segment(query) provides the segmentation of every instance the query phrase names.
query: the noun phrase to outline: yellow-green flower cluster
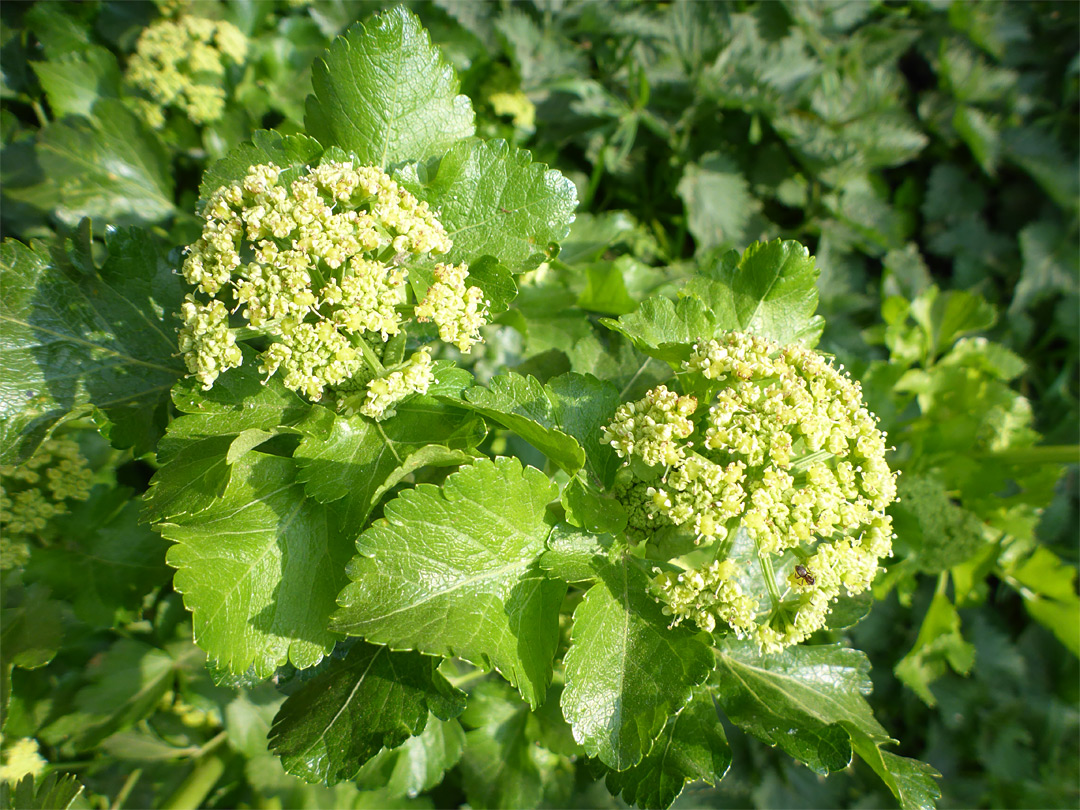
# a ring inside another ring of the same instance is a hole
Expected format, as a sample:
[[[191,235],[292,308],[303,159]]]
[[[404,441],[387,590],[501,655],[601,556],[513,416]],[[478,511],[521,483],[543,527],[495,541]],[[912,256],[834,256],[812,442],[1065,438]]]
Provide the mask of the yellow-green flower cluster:
[[[31,458],[22,464],[0,466],[0,571],[23,564],[29,556],[28,538],[40,534],[52,519],[67,512],[67,500],[84,500],[90,495],[93,473],[75,441],[67,438],[53,438],[45,441]]]
[[[434,321],[438,327],[441,341],[456,345],[461,352],[469,352],[474,344],[480,341],[480,329],[487,321],[487,306],[491,303],[484,299],[481,288],[467,286],[468,269],[466,264],[453,265],[437,264],[434,270],[435,281],[429,288],[424,299],[414,310],[418,321]]]
[[[733,332],[724,338],[696,345],[682,372],[720,384],[714,399],[696,426],[672,418],[674,395],[661,385],[640,402],[620,408],[604,436],[621,456],[664,467],[645,490],[650,520],[690,529],[698,542],[716,548],[715,563],[704,568],[660,575],[657,584],[675,624],[688,618],[711,631],[719,618],[741,636],[754,637],[764,650],[777,650],[802,640],[824,624],[832,602],[844,591],[853,595],[868,589],[876,573],[879,559],[891,553],[892,525],[884,510],[896,498],[896,480],[885,460],[885,437],[863,404],[859,385],[817,353],[797,345],[783,347],[759,337]],[[772,566],[790,568],[783,593],[770,588],[768,605],[763,594],[744,594],[741,575],[728,556],[740,531],[750,538],[763,580],[776,582]],[[688,403],[682,416],[694,413]],[[669,403],[659,412],[656,403]]]
[[[640,457],[646,464],[670,466],[682,461],[690,444],[682,441],[690,436],[694,428],[689,418],[697,408],[697,400],[690,396],[680,396],[661,385],[647,393],[641,401],[623,404],[618,408],[611,423],[603,428],[603,441],[610,444],[621,458]]]
[[[224,113],[226,98],[222,84],[226,63],[243,64],[247,54],[247,40],[240,30],[230,23],[194,16],[182,16],[176,19],[163,19],[146,28],[141,35],[127,70],[127,80],[149,96],[139,107],[149,124],[157,129],[165,124],[164,107],[175,107],[197,124],[206,124],[219,120]]]
[[[48,762],[39,754],[39,744],[34,738],[18,738],[4,753],[4,761],[0,768],[0,780],[13,785],[27,776],[37,777],[43,773]]]
[[[426,393],[434,378],[429,351],[425,348],[415,353],[401,370],[395,371],[384,377],[374,379],[369,383],[365,400],[360,408],[360,413],[378,421],[394,415],[393,405],[408,395],[415,393]]]
[[[208,301],[190,293],[183,307],[180,343],[189,370],[208,390],[222,372],[243,362],[229,315],[242,317],[245,336],[263,336],[271,342],[260,354],[260,371],[268,377],[281,370],[285,386],[318,401],[328,387],[341,386],[354,377],[378,377],[368,384],[372,396],[361,412],[389,414],[388,405],[406,390],[425,391],[430,375],[430,356],[417,354],[410,365],[382,380],[378,356],[384,343],[401,332],[409,295],[407,262],[415,257],[448,253],[453,244],[431,210],[378,168],[328,161],[286,182],[277,165],[253,165],[241,182],[218,189],[207,201],[203,234],[188,250],[182,273]],[[486,318],[481,289],[467,286],[467,265],[440,265],[426,299],[414,309],[418,318],[436,320],[443,338],[468,352]]]

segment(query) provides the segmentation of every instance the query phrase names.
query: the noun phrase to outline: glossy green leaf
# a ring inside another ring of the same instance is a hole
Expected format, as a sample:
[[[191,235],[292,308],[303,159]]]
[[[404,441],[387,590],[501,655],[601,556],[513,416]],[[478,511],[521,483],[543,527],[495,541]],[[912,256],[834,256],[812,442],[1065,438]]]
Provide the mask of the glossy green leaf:
[[[689,358],[692,345],[697,341],[720,336],[731,327],[720,321],[699,298],[693,295],[680,297],[676,303],[665,297],[657,295],[645,300],[637,310],[616,320],[601,319],[601,323],[625,336],[644,354],[676,364]]]
[[[401,6],[388,10],[353,28],[333,42],[322,60],[317,60],[312,71],[314,94],[307,99],[306,130],[326,146],[337,146],[356,155],[363,163],[383,167],[440,154],[458,140],[474,134],[473,111],[468,98],[458,94],[459,84],[452,68],[431,41],[415,14]]]
[[[531,444],[568,472],[574,473],[585,464],[585,454],[579,443],[560,428],[559,416],[546,388],[535,377],[509,372],[493,378],[486,387],[477,386],[468,390],[463,405],[510,430]]]
[[[110,256],[99,270],[88,262],[62,265],[40,245],[30,248],[9,239],[0,249],[0,279],[5,293],[0,308],[0,446],[5,463],[27,458],[58,421],[91,405],[101,410],[115,425],[109,436],[117,446],[135,446],[137,454],[149,451],[160,435],[159,420],[167,404],[169,388],[185,370],[178,359],[174,315],[183,299],[180,281],[158,243],[148,232],[116,232],[107,241]]]
[[[302,483],[296,480],[294,463],[289,459],[253,451],[233,466],[231,479],[222,497],[198,514],[177,516],[157,526],[164,537],[177,543],[168,551],[167,564],[177,569],[173,586],[184,595],[184,603],[192,612],[197,642],[218,665],[237,675],[251,668],[258,677],[269,677],[277,667],[288,662],[301,669],[317,664],[332,647],[336,637],[326,629],[336,594],[345,582],[344,567],[349,555],[349,544],[328,513],[305,495]]]
[[[935,800],[942,794],[935,779],[941,776],[934,768],[922,762],[885,751],[867,734],[861,731],[851,730],[852,745],[855,751],[878,775],[897,799],[902,810],[934,810]]]
[[[249,141],[243,143],[234,149],[225,157],[213,163],[204,174],[199,188],[200,198],[204,201],[219,188],[241,182],[246,175],[250,166],[271,163],[288,172],[317,162],[324,149],[315,139],[302,134],[283,136],[276,131],[256,130]]]
[[[386,488],[387,478],[407,465],[414,454],[428,446],[459,451],[477,446],[486,433],[480,419],[467,412],[429,397],[412,397],[408,402],[397,407],[397,415],[379,423],[360,416],[349,417],[333,416],[329,436],[306,434],[294,454],[299,469],[298,475],[310,496],[323,503],[343,500],[339,509],[343,529],[355,536],[362,530],[369,514]],[[426,453],[413,463],[423,462],[434,457]],[[314,422],[326,422],[325,416],[313,414]],[[416,467],[409,467],[399,478]]]
[[[894,668],[897,677],[910,688],[929,706],[936,706],[937,700],[930,688],[930,684],[945,674],[950,667],[959,674],[968,675],[975,660],[975,649],[973,645],[965,641],[961,632],[960,617],[947,594],[939,590],[931,601],[921,625],[914,646]]]
[[[656,599],[650,594],[647,576],[626,558],[603,569],[601,580],[590,588],[575,613],[570,649],[565,656],[566,685],[561,700],[564,715],[573,729],[574,736],[590,756],[596,756],[614,770],[624,770],[638,764],[646,755],[670,718],[690,700],[692,688],[706,680],[713,664],[710,650],[686,628],[670,628],[670,619],[664,616]]]
[[[702,272],[688,283],[687,291],[700,297],[715,314],[718,323],[723,329],[755,333],[783,344],[799,342],[812,346],[816,344],[824,324],[823,318],[814,315],[818,300],[817,281],[819,273],[808,250],[797,242],[776,240],[771,242],[756,242],[739,255],[731,251],[702,268]]]
[[[356,541],[359,554],[349,565],[348,573],[353,582],[342,591],[332,629],[400,649],[412,649],[432,655],[461,657],[485,668],[494,667],[515,686],[532,706],[541,703],[551,676],[552,659],[558,636],[558,613],[566,585],[544,578],[534,564],[551,529],[545,518],[546,505],[556,496],[554,485],[538,470],[522,467],[516,459],[482,460],[451,475],[441,488],[426,484],[403,492],[384,507],[385,518],[376,522]]]
[[[421,199],[426,200],[436,212],[454,245],[445,261],[473,262],[488,254],[514,272],[532,269],[556,253],[551,246],[568,235],[577,202],[575,185],[559,172],[534,162],[529,151],[511,147],[504,141],[466,140],[453,145],[437,163],[423,163],[407,169],[399,179]]]
[[[605,783],[613,795],[621,794],[627,803],[649,810],[665,810],[682,792],[687,782],[700,780],[712,786],[723,778],[731,764],[731,750],[711,697],[706,690],[698,690],[690,702],[676,715],[670,719],[649,754],[638,764],[624,771],[609,771]]]
[[[851,741],[841,722],[863,729],[877,741],[888,740],[887,734],[874,717],[866,698],[872,687],[868,675],[869,663],[862,653],[837,646],[792,646],[777,654],[761,654],[754,642],[729,639],[722,644],[717,654],[717,669],[713,679],[716,697],[724,714],[734,723],[770,745],[776,745],[818,773],[825,773],[846,768],[851,760]]]
[[[330,661],[330,666],[291,695],[280,708],[270,732],[270,748],[280,757],[287,772],[311,782],[331,784],[356,778],[362,766],[383,748],[392,749],[424,730],[430,712],[445,720],[461,713],[465,706],[465,695],[452,687],[436,670],[437,660],[411,652],[391,652],[388,648],[357,642],[344,659]]]

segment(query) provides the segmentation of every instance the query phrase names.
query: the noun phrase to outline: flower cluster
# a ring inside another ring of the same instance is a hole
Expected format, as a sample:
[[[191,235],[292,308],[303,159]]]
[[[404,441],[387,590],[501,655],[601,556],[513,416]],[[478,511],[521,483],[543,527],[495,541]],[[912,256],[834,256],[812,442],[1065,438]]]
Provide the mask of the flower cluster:
[[[89,497],[93,474],[77,443],[69,438],[53,438],[45,441],[31,458],[22,464],[0,466],[0,570],[6,570],[24,564],[29,555],[28,539],[41,533],[52,519],[67,512],[67,500],[84,500]]]
[[[144,30],[138,41],[127,71],[127,80],[151,98],[142,100],[140,110],[149,124],[157,129],[164,125],[164,107],[175,107],[196,124],[212,123],[222,117],[225,107],[225,93],[221,86],[226,63],[243,64],[247,54],[247,40],[239,29],[230,23],[194,16],[182,16],[176,19],[160,20]]]
[[[18,738],[4,753],[4,761],[0,768],[0,780],[12,785],[17,783],[27,776],[37,777],[44,773],[47,762],[40,754],[37,740],[30,738]]]
[[[369,399],[358,410],[376,419],[393,414],[391,404],[409,393],[426,391],[432,377],[428,353],[417,353],[405,367],[386,376],[379,358],[386,342],[402,331],[409,293],[407,261],[448,252],[453,244],[431,210],[378,168],[328,161],[287,182],[274,164],[253,165],[241,182],[218,189],[207,201],[203,234],[188,250],[182,273],[209,301],[189,293],[183,307],[180,346],[189,370],[208,390],[222,372],[243,363],[235,328],[230,327],[230,314],[238,313],[247,322],[242,334],[270,340],[260,355],[260,371],[268,377],[281,370],[285,386],[320,401],[326,389],[361,379],[368,382]],[[438,265],[426,298],[414,308],[417,320],[435,320],[443,339],[468,352],[488,314],[481,289],[467,285],[467,265]]]
[[[860,386],[817,353],[796,345],[783,347],[755,336],[735,333],[696,346],[682,371],[705,379],[717,392],[707,411],[691,423],[696,403],[659,386],[638,403],[622,406],[603,435],[621,457],[662,468],[624,491],[638,530],[650,523],[692,530],[696,542],[714,550],[711,563],[661,575],[656,582],[675,624],[690,618],[710,632],[720,618],[740,636],[754,637],[763,649],[774,651],[802,640],[823,624],[842,588],[852,595],[868,589],[876,573],[879,559],[891,553],[892,525],[884,510],[896,498],[896,479],[885,460],[885,437],[862,403]],[[768,585],[769,604],[748,589],[753,574]],[[750,538],[750,549],[736,551],[739,537]],[[776,576],[775,569],[791,569],[785,580]]]

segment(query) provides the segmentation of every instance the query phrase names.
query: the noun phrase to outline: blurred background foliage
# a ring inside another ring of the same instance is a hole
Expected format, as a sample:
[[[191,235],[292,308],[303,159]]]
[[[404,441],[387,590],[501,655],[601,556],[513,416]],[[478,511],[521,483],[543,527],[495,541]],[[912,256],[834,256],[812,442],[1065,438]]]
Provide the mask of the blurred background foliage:
[[[633,390],[651,384],[631,349],[598,327],[598,317],[623,315],[653,291],[673,292],[693,270],[758,239],[794,238],[809,246],[821,270],[819,311],[828,322],[821,345],[864,378],[867,397],[890,430],[912,499],[898,515],[899,554],[880,584],[876,609],[843,637],[872,657],[878,719],[902,741],[899,753],[927,761],[943,772],[941,807],[1076,807],[1080,799],[1077,633],[1078,471],[1062,448],[1080,441],[1080,173],[1080,4],[1060,2],[618,2],[437,0],[410,4],[456,68],[477,112],[479,135],[507,139],[572,178],[582,203],[560,259],[530,274],[475,367],[479,376],[511,363],[542,377],[570,369],[602,373]],[[199,229],[193,210],[203,169],[262,127],[301,132],[311,64],[336,34],[386,4],[342,1],[9,3],[0,7],[2,235],[27,240],[67,232],[88,216],[95,226],[145,224],[172,247],[189,243]],[[178,596],[148,575],[131,583],[126,601],[62,606],[47,595],[78,575],[41,553],[21,581],[5,586],[5,642],[14,616],[32,615],[80,626],[44,671],[5,656],[5,741],[34,736],[47,746],[56,770],[70,764],[88,789],[77,802],[104,807],[119,794],[130,807],[201,796],[207,807],[453,806],[473,796],[479,766],[467,759],[433,791],[430,783],[374,773],[360,787],[312,788],[285,775],[263,740],[281,697],[274,689],[238,692],[215,685],[202,664]],[[139,114],[138,93],[125,76],[141,32],[155,20],[187,12],[230,22],[249,39],[247,58],[218,77],[228,99],[222,119],[199,126],[173,111],[157,128]],[[788,808],[892,806],[870,770],[824,779],[728,725],[735,765],[716,789],[687,789],[680,806]],[[555,806],[614,806],[582,765],[548,771],[541,792]],[[149,543],[136,520],[101,493],[72,508],[83,526],[105,527],[126,543]],[[104,449],[82,436],[100,483],[145,488],[139,462],[107,463]],[[520,732],[559,750],[542,718]],[[476,727],[489,749],[501,756],[496,732]]]

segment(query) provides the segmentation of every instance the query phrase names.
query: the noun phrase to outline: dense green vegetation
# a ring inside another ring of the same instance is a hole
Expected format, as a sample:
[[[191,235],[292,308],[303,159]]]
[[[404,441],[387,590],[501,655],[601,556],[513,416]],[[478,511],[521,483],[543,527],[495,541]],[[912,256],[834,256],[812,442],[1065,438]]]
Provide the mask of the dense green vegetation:
[[[1080,504],[1080,6],[1037,2],[428,2],[5,2],[0,9],[0,587],[0,802],[5,807],[668,807],[1075,807],[1080,799]],[[800,404],[796,427],[737,421],[770,389]],[[785,504],[757,523],[747,502],[718,508],[737,486]],[[753,372],[714,359],[753,333]],[[813,504],[814,531],[800,544],[792,505],[796,491]],[[794,443],[769,472],[755,453],[786,430]],[[817,416],[850,432],[851,450],[814,437]],[[747,471],[705,487],[697,469],[737,462]],[[891,557],[868,551],[871,531],[893,536]],[[645,398],[668,433],[636,419]],[[736,430],[714,416],[730,394]],[[380,275],[362,291],[347,283],[369,271]]]

